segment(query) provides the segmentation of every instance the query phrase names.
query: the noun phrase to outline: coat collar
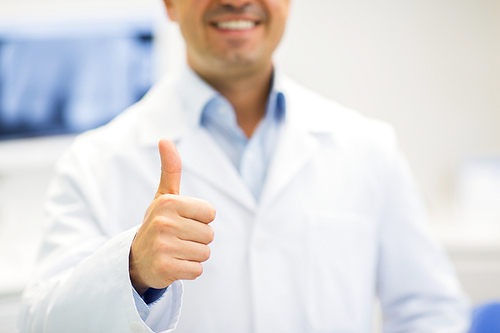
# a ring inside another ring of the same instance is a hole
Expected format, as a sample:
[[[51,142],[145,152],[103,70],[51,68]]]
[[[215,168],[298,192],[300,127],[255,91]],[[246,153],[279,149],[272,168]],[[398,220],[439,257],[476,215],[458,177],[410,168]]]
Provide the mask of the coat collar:
[[[276,74],[275,83],[284,94],[286,105],[286,114],[280,136],[262,193],[259,205],[244,184],[232,164],[210,136],[200,125],[196,116],[190,115],[185,108],[199,107],[188,103],[201,103],[212,97],[214,93],[210,87],[203,87],[204,95],[197,101],[183,102],[177,89],[181,81],[180,76],[175,76],[160,82],[138,103],[136,112],[141,113],[138,117],[138,137],[140,145],[157,146],[159,140],[164,137],[172,139],[178,146],[183,162],[183,167],[225,193],[252,212],[259,206],[263,207],[271,203],[312,157],[319,147],[317,134],[332,133],[338,118],[340,106],[326,107],[332,105],[323,98],[297,85],[280,74]]]
[[[156,146],[161,138],[167,137],[175,141],[179,140],[190,130],[199,126],[199,115],[187,110],[201,110],[204,103],[218,93],[204,82],[201,91],[203,96],[192,99],[187,96],[180,97],[178,87],[187,83],[182,78],[183,74],[179,73],[172,76],[163,78],[148,92],[144,98],[133,107],[138,114],[138,139],[140,144],[146,146]],[[285,125],[290,125],[310,133],[326,133],[332,131],[332,127],[335,123],[336,112],[324,113],[324,107],[316,106],[318,98],[323,99],[318,95],[299,86],[276,70],[275,75],[275,85],[277,90],[282,92],[285,98],[287,111],[284,119]],[[344,108],[339,105],[335,108]]]
[[[157,146],[160,139],[165,138],[169,138],[175,142],[184,136],[191,126],[190,126],[186,112],[184,112],[184,107],[175,89],[175,86],[179,79],[177,76],[163,78],[160,82],[156,83],[140,101],[134,105],[130,111],[137,113],[137,135],[139,144],[146,147]]]

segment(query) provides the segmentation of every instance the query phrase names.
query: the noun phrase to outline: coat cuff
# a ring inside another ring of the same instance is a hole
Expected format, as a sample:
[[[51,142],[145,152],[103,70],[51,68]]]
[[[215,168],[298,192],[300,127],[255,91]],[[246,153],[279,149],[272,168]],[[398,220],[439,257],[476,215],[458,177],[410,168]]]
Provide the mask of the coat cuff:
[[[87,332],[97,328],[101,331],[110,332],[133,332],[137,331],[146,332],[168,332],[175,329],[180,315],[183,288],[181,281],[176,281],[160,300],[155,303],[146,322],[141,319],[134,300],[129,274],[129,257],[130,247],[139,226],[137,226],[110,239],[91,255],[82,261],[78,265],[60,289],[52,308],[51,315],[46,326],[49,332],[67,332],[70,325],[74,332]],[[84,323],[81,318],[88,318]]]

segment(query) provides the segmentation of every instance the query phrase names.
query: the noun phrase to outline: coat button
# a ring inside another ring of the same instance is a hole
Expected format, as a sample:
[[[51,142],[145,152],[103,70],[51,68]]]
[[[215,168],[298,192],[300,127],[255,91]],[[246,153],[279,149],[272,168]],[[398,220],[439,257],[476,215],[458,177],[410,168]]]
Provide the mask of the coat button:
[[[129,326],[131,331],[134,333],[145,333],[146,331],[146,330],[143,324],[139,322],[131,322]]]

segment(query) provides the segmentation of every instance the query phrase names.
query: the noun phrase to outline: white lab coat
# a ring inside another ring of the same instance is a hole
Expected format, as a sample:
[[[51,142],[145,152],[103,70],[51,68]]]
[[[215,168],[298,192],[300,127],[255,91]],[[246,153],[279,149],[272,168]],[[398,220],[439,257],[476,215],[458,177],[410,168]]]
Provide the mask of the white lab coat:
[[[49,191],[47,232],[35,281],[25,292],[20,320],[28,332],[144,332],[171,330],[177,325],[176,332],[288,332],[371,332],[373,304],[378,294],[384,311],[386,332],[465,332],[468,324],[468,308],[454,274],[440,247],[434,242],[425,225],[426,219],[412,178],[398,149],[392,129],[384,123],[368,119],[285,80],[282,87],[287,102],[287,115],[259,204],[245,186],[232,164],[205,130],[189,125],[177,93],[175,80],[166,80],[153,88],[144,99],[103,128],[81,135],[57,165],[57,173]],[[160,166],[157,144],[162,136],[174,139],[183,161],[181,194],[208,200],[217,209],[217,216],[212,225],[215,231],[211,257],[204,265],[203,275],[194,281],[175,282],[154,306],[145,324],[137,312],[128,275],[129,246],[158,185]]]

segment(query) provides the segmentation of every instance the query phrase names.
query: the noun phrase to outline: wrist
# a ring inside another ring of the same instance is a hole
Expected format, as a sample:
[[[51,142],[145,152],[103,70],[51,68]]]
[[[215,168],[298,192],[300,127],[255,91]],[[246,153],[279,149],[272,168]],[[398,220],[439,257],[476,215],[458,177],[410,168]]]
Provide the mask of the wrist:
[[[133,287],[141,297],[143,296],[145,292],[149,289],[149,286],[144,283],[137,273],[135,269],[135,265],[133,264],[132,251],[130,251],[129,256],[129,276],[131,283]]]

